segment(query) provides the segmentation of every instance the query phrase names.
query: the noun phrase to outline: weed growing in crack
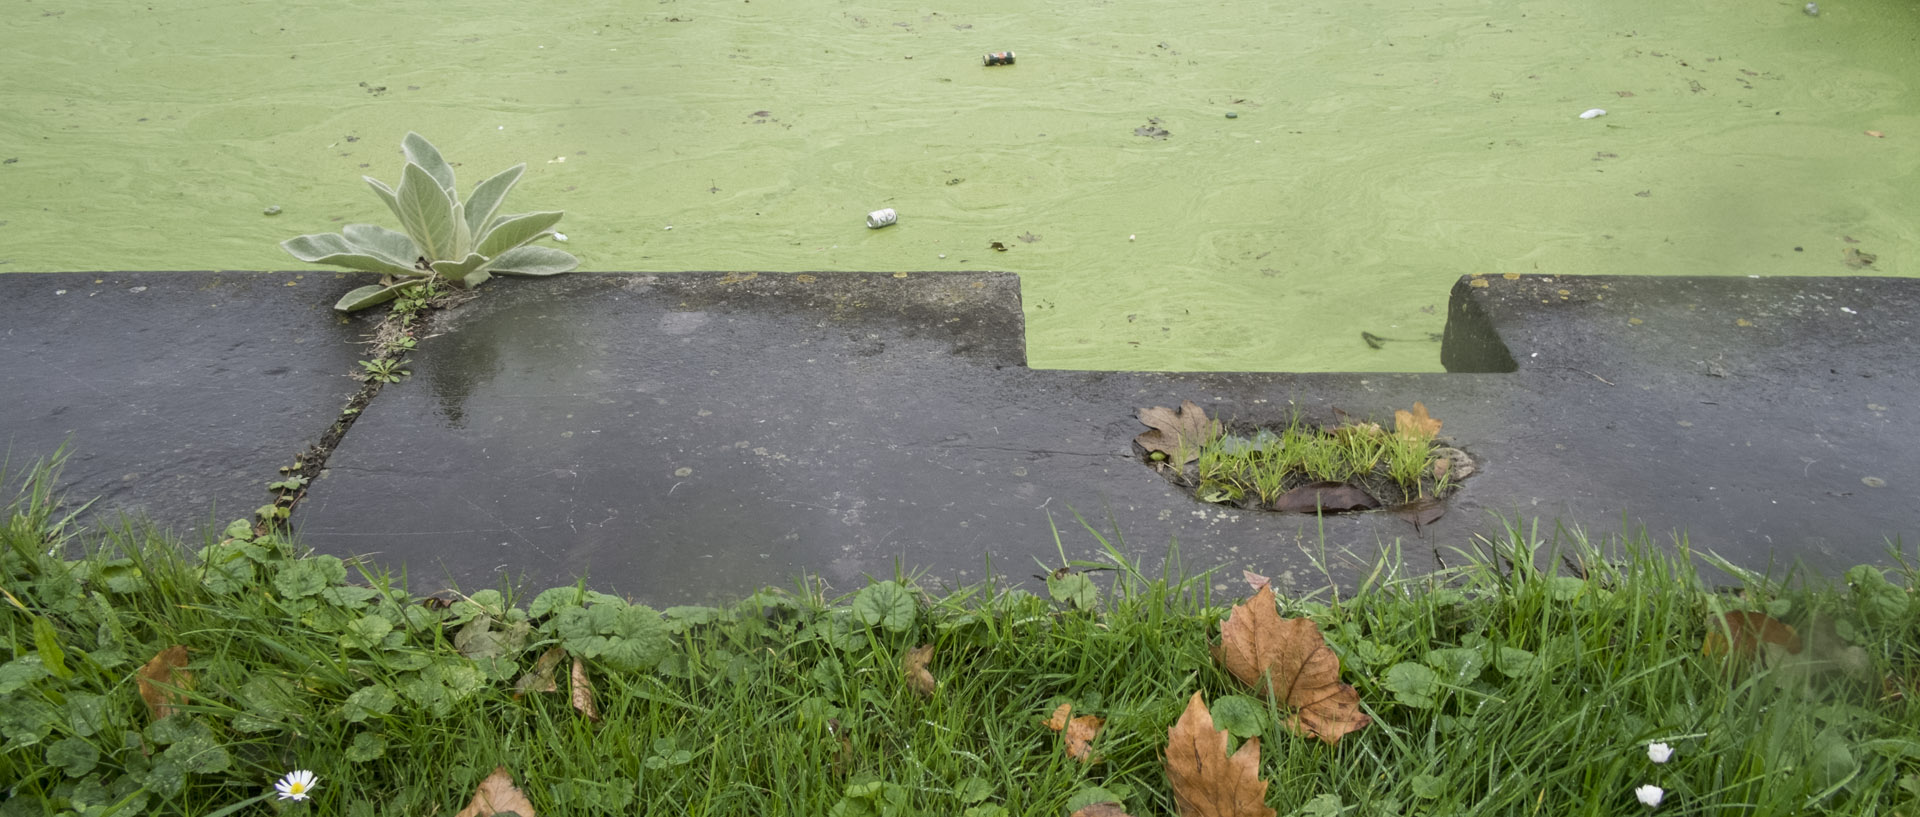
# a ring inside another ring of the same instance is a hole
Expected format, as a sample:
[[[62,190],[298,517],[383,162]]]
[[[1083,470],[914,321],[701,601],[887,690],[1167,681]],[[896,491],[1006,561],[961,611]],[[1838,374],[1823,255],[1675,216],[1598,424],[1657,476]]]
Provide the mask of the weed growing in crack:
[[[340,299],[333,308],[347,313],[399,299],[419,297],[420,291],[442,282],[462,290],[477,287],[494,275],[545,276],[572,271],[579,260],[565,251],[532,243],[548,235],[563,214],[560,210],[496,216],[499,206],[526,169],[523,162],[477,185],[464,203],[458,195],[453,167],[426,138],[410,131],[402,141],[405,158],[401,183],[395,189],[371,177],[363,177],[399,220],[404,233],[368,224],[349,224],[339,233],[304,235],[282,242],[283,249],[303,261],[382,273],[381,283],[355,288]]]
[[[362,360],[358,362],[365,371],[362,375],[363,380],[381,383],[395,383],[410,374],[410,370],[404,368],[406,361],[395,358],[382,358],[374,360]]]

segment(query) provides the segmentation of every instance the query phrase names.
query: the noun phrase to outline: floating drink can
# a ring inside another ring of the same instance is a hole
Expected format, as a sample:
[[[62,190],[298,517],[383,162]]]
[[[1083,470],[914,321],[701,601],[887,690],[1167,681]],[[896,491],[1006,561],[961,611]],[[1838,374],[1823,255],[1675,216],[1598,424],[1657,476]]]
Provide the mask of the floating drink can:
[[[876,229],[894,224],[897,220],[897,213],[891,207],[870,212],[867,217],[866,223],[869,228]]]
[[[988,66],[1011,65],[1015,63],[1015,53],[1011,51],[1003,51],[1001,52],[992,52],[984,55],[984,64]]]

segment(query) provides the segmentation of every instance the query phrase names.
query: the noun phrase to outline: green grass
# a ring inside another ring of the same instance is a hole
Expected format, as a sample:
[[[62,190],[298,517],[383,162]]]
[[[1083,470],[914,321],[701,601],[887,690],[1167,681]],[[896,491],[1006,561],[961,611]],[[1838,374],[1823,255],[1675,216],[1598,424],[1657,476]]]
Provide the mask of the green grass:
[[[1066,815],[1090,798],[1116,797],[1135,815],[1175,813],[1159,757],[1167,732],[1195,690],[1211,701],[1245,693],[1208,655],[1221,618],[1245,593],[1213,594],[1214,575],[1147,577],[1114,545],[1105,570],[1058,572],[1040,595],[987,584],[936,597],[898,576],[832,599],[804,585],[713,608],[650,609],[567,587],[520,599],[485,590],[443,606],[420,604],[397,578],[236,526],[191,556],[163,533],[137,524],[84,532],[63,520],[45,467],[27,475],[9,512],[0,564],[7,651],[0,675],[0,781],[11,781],[0,814],[217,814],[452,814],[496,764],[509,768],[541,814],[813,815]],[[1741,574],[1734,590],[1707,588],[1687,551],[1512,527],[1500,542],[1463,543],[1439,574],[1410,575],[1386,558],[1359,584],[1281,600],[1283,614],[1314,618],[1375,723],[1332,746],[1286,734],[1271,710],[1239,728],[1262,737],[1261,774],[1279,814],[1608,815],[1643,813],[1631,789],[1651,782],[1668,790],[1659,815],[1920,814],[1920,618],[1912,568],[1850,570],[1845,584]],[[1776,657],[1767,667],[1701,654],[1717,612],[1756,609],[1828,638],[1826,663]],[[564,693],[514,695],[515,681],[553,645],[586,658],[605,723],[595,726],[573,711]],[[193,679],[180,713],[153,723],[133,676],[150,657],[175,643],[189,647]],[[1092,766],[1069,759],[1043,717],[1062,701],[1105,719]],[[246,804],[293,768],[321,776],[312,803]],[[939,692],[924,700],[902,681],[901,655],[930,642]],[[1675,746],[1673,761],[1655,766],[1645,755],[1650,740]]]
[[[1431,434],[1385,432],[1376,424],[1346,424],[1329,430],[1313,426],[1295,414],[1283,428],[1213,424],[1191,471],[1181,471],[1175,481],[1194,490],[1201,500],[1248,507],[1267,506],[1290,489],[1315,483],[1349,483],[1362,488],[1386,506],[1399,506],[1430,497],[1442,497],[1451,492],[1452,480],[1433,472],[1438,450]]]

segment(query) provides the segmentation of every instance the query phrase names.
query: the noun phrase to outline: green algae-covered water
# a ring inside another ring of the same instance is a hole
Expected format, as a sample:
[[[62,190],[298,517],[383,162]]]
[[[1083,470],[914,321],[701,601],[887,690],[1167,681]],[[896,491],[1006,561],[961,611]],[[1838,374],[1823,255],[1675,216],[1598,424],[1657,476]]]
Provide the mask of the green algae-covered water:
[[[1813,17],[1798,2],[1586,0],[1281,3],[1124,0],[931,5],[774,0],[557,3],[380,1],[95,3],[20,0],[0,14],[0,271],[295,269],[278,240],[391,217],[358,177],[398,180],[400,136],[418,129],[461,166],[463,188],[520,160],[531,165],[507,209],[567,209],[561,227],[586,270],[1010,270],[1023,274],[1031,361],[1037,368],[1434,371],[1450,283],[1464,273],[1803,275],[1920,273],[1920,2],[1831,0]],[[888,206],[899,224],[869,231],[864,214]],[[983,67],[983,53],[1015,51],[1014,66]]]

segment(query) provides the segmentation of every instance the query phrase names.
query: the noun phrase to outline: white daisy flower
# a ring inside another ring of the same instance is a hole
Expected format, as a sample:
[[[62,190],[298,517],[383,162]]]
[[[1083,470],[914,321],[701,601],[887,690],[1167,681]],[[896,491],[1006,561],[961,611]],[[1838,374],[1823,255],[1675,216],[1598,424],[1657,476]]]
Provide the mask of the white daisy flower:
[[[274,784],[280,800],[304,800],[308,798],[311,792],[317,785],[319,779],[309,770],[297,770],[289,773]]]
[[[1674,749],[1664,742],[1658,742],[1649,744],[1647,751],[1649,758],[1653,763],[1660,764],[1666,763],[1671,757]]]

